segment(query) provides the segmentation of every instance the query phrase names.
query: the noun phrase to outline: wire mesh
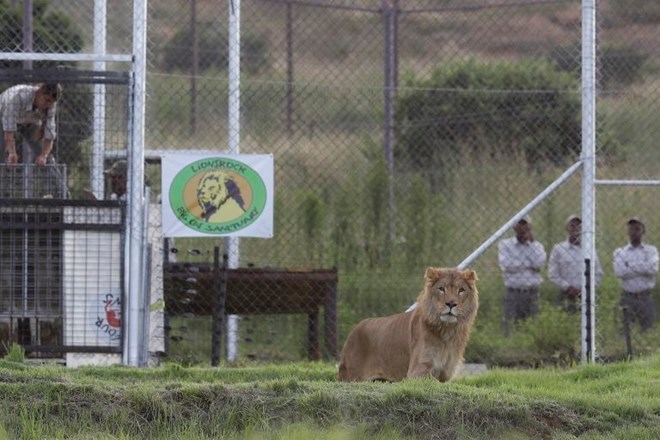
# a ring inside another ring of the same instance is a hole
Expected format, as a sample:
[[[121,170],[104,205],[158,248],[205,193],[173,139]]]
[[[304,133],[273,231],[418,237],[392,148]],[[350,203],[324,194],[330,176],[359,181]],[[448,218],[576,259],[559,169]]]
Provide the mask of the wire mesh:
[[[164,246],[164,350],[171,359],[193,363],[211,361],[213,340],[214,248],[239,262],[237,269],[286,272],[338,269],[337,336],[339,346],[359,319],[404,311],[416,298],[426,266],[455,266],[581,157],[580,2],[557,0],[507,2],[489,1],[372,1],[242,0],[240,152],[275,154],[275,236],[269,240],[243,238],[235,248],[222,239],[177,239]],[[466,355],[468,361],[508,365],[572,362],[580,357],[579,296],[566,281],[582,271],[567,217],[581,212],[579,172],[530,212],[531,233],[546,257],[515,285],[502,263],[498,243],[472,263],[480,277],[481,307]],[[227,151],[230,143],[228,121],[227,4],[198,0],[185,3],[168,0],[149,3],[146,150]],[[658,179],[655,112],[660,98],[658,87],[658,10],[651,2],[615,0],[597,5],[597,179]],[[598,279],[596,312],[597,348],[601,360],[654,351],[657,325],[643,331],[637,320],[627,327],[621,307],[622,284],[613,267],[613,251],[627,243],[627,221],[635,215],[645,219],[644,241],[650,246],[658,242],[657,186],[597,186],[596,246],[602,274]],[[283,361],[309,357],[309,329],[318,325],[321,357],[335,356],[324,344],[326,307],[319,307],[318,323],[306,313],[254,313],[237,307],[237,333],[230,338],[238,347],[238,358]],[[226,297],[254,310],[288,295],[277,287],[238,282]],[[130,5],[108,10],[109,51],[130,51]],[[80,22],[81,48],[92,48],[91,6],[52,1],[43,13],[58,11]],[[1,31],[4,50],[20,50],[18,9],[0,14],[10,26]],[[68,166],[70,188],[86,187],[85,166],[80,174]],[[154,194],[161,193],[158,165],[149,163],[148,172]],[[125,150],[123,128],[110,136],[111,150]],[[126,110],[119,103],[116,111],[106,111],[109,128]],[[310,279],[309,303],[323,286]],[[221,328],[224,350],[231,329]],[[511,230],[511,244],[524,246]],[[528,261],[526,252],[517,252],[519,261]]]

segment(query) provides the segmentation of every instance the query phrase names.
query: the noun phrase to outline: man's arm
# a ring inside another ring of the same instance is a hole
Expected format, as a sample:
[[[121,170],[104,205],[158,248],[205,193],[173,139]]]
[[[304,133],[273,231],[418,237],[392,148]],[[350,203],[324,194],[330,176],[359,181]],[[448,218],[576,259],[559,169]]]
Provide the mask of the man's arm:
[[[550,281],[562,290],[566,290],[570,287],[568,283],[561,277],[560,272],[560,254],[561,250],[558,246],[554,246],[552,250],[549,258],[548,277]]]
[[[40,154],[36,157],[35,162],[36,165],[41,166],[45,165],[47,162],[48,156],[52,150],[53,143],[53,139],[44,139],[42,142],[42,149]]]
[[[532,268],[539,270],[544,266],[546,258],[546,253],[544,248],[542,244],[538,242],[531,242],[530,251],[528,257]]]
[[[18,160],[16,149],[15,138],[15,132],[11,131],[4,131],[3,136],[5,151],[5,161],[7,165],[15,165]]]
[[[624,258],[623,253],[623,248],[618,248],[620,249],[615,250],[613,258],[613,265],[615,276],[621,279],[627,279],[635,276],[635,272],[629,265],[628,261]]]
[[[632,268],[635,273],[641,275],[647,275],[651,276],[657,274],[659,267],[659,261],[657,248],[649,245],[645,245],[644,260],[636,263]]]
[[[520,258],[516,258],[512,250],[505,241],[501,241],[498,246],[498,258],[500,267],[503,272],[511,273],[515,273],[519,272],[525,268],[525,266],[522,262]]]
[[[46,165],[48,157],[52,150],[54,140],[56,136],[56,131],[55,116],[57,109],[57,103],[54,103],[52,108],[48,111],[48,115],[41,128],[43,130],[42,149],[40,154],[36,157],[35,162],[36,165],[41,166]]]

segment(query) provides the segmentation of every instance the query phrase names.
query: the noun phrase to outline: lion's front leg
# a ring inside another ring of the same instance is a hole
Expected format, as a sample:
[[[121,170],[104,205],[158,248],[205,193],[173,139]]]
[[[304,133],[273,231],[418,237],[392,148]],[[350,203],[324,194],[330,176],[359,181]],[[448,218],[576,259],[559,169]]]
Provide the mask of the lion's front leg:
[[[413,366],[411,365],[408,369],[408,374],[405,376],[409,379],[414,379],[422,377],[427,377],[431,375],[431,365],[420,364]]]
[[[420,361],[412,362],[411,360],[406,377],[409,378],[418,378],[427,377],[431,374],[432,366],[432,362],[418,362]]]
[[[440,371],[432,373],[434,378],[441,382],[445,382],[451,379],[452,375],[443,370]]]
[[[433,365],[432,359],[429,358],[425,352],[424,348],[423,331],[419,328],[423,326],[420,321],[419,315],[416,313],[411,321],[410,334],[410,355],[408,369],[406,376],[406,378],[415,378],[428,377],[431,373]]]

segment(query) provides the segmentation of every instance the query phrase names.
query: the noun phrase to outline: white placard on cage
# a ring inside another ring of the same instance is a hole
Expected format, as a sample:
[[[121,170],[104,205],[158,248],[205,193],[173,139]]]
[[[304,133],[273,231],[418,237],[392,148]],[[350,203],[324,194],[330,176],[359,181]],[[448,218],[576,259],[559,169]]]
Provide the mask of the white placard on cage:
[[[174,153],[162,155],[162,202],[163,236],[169,237],[231,236],[240,237],[273,237],[274,162],[272,154],[239,154],[199,155]]]

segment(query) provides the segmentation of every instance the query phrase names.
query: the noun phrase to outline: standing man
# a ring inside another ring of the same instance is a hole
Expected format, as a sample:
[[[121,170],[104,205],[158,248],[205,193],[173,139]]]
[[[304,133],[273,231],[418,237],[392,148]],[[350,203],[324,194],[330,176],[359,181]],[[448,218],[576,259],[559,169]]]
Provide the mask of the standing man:
[[[126,201],[127,195],[126,193],[127,189],[127,161],[123,159],[120,159],[113,163],[111,167],[103,171],[104,176],[106,176],[106,189],[107,199],[114,200]],[[91,190],[86,188],[84,191],[86,193],[89,200],[96,200],[97,198]]]
[[[614,274],[621,280],[622,288],[621,306],[623,310],[624,325],[628,326],[637,319],[643,331],[647,330],[654,325],[656,318],[655,305],[651,294],[656,282],[656,277],[659,267],[659,260],[657,248],[641,241],[645,231],[645,225],[639,218],[634,217],[627,221],[629,244],[615,250],[613,257]]]
[[[17,148],[17,140],[21,138],[23,148],[20,152],[23,163],[34,163],[39,166],[45,165],[51,152],[56,134],[55,114],[58,100],[61,96],[61,86],[56,83],[43,83],[35,85],[16,85],[5,90],[0,96],[0,114],[3,134],[0,140],[2,156],[7,166],[13,166],[18,163],[19,155]]]
[[[571,215],[566,219],[565,228],[568,236],[566,240],[555,245],[552,250],[549,258],[548,279],[559,288],[558,299],[559,305],[565,307],[567,312],[574,313],[578,310],[579,300],[585,281],[585,260],[581,246],[581,218],[576,215]],[[595,259],[595,287],[599,286],[603,273],[598,257]]]
[[[110,185],[110,200],[119,200],[126,201],[127,181],[127,160],[120,159],[113,163],[113,165],[103,173],[108,177]]]
[[[513,228],[515,236],[501,241],[498,246],[498,254],[499,264],[502,271],[506,289],[504,299],[504,317],[505,333],[509,335],[511,322],[536,315],[538,311],[539,287],[542,281],[540,271],[545,263],[546,253],[542,244],[534,240],[530,218],[526,215]]]

